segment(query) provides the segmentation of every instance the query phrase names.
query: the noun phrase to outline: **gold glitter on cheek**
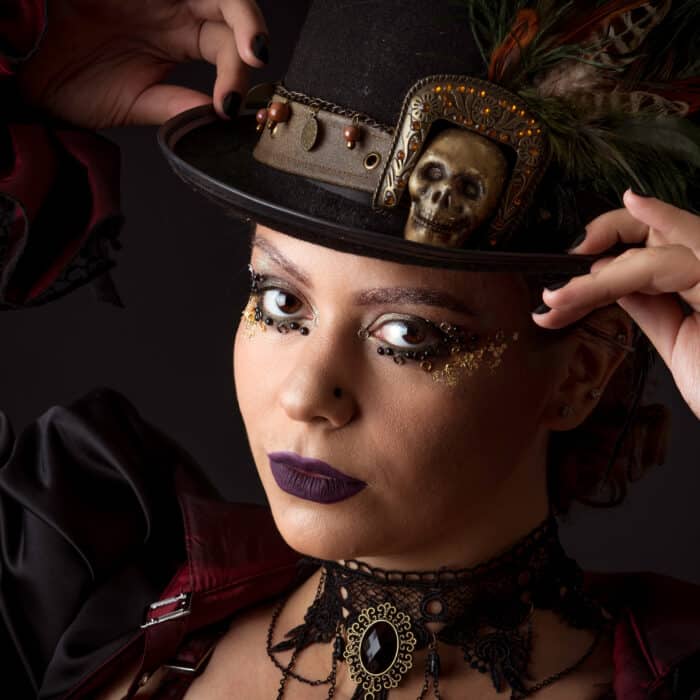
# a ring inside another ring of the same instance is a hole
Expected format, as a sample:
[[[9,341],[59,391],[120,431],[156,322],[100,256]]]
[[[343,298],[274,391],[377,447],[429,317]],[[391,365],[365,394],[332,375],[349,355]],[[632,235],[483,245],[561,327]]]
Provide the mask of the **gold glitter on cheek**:
[[[498,331],[494,336],[483,339],[483,344],[477,349],[460,352],[453,354],[448,362],[440,368],[434,369],[431,373],[434,382],[455,388],[461,381],[474,375],[480,368],[485,367],[492,371],[496,369],[501,365],[503,356],[510,345],[519,340],[519,333],[515,332],[509,338],[504,331]]]
[[[258,307],[259,297],[254,293],[250,298],[247,305],[243,311],[241,317],[246,329],[246,334],[249,339],[255,336],[258,330],[266,331],[267,327],[262,320],[256,320],[256,311]]]

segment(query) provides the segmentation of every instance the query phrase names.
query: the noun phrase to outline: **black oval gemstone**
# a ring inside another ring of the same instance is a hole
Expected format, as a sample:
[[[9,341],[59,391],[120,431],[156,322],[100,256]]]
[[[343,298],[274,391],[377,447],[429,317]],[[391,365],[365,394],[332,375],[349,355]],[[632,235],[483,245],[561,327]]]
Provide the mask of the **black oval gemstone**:
[[[385,621],[380,620],[371,624],[363,636],[360,649],[360,659],[363,666],[370,674],[379,675],[386,673],[394,663],[398,652],[399,642],[397,633],[393,626]]]

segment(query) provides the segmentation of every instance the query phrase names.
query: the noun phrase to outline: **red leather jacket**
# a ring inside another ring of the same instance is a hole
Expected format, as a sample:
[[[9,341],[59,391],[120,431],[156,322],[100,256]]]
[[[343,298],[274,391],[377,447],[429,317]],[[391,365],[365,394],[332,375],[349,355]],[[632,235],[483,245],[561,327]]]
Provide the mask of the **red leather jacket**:
[[[98,689],[138,661],[143,675],[166,663],[193,671],[171,671],[157,699],[179,699],[234,613],[285,592],[299,580],[298,555],[289,549],[277,533],[267,508],[224,502],[207,483],[199,469],[181,449],[141,419],[129,402],[114,392],[101,389],[68,408],[53,408],[16,440],[0,412],[0,617],[7,625],[9,639],[22,663],[7,667],[10,673],[24,667],[38,698],[91,699]],[[617,615],[614,645],[615,693],[619,700],[688,700],[700,691],[700,587],[653,574],[588,576],[588,588]],[[170,600],[151,609],[149,604]]]
[[[21,99],[16,81],[16,72],[37,48],[46,26],[46,0],[2,0],[0,11],[0,309],[33,306],[49,301],[101,276],[114,265],[109,254],[123,223],[119,210],[119,152],[115,145],[94,133],[62,124],[26,106]]]

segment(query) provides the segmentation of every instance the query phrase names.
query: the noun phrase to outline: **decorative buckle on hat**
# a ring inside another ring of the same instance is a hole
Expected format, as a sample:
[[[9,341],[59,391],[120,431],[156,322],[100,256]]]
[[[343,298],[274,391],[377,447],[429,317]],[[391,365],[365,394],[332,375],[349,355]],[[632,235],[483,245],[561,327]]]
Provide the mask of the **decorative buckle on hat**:
[[[397,207],[407,187],[412,173],[429,136],[434,123],[441,120],[476,133],[513,150],[516,160],[496,214],[491,221],[488,240],[492,246],[503,243],[520,221],[548,164],[550,152],[544,126],[531,112],[523,100],[498,85],[464,75],[435,75],[419,80],[409,91],[405,99],[393,141],[379,185],[374,194],[373,206],[380,209]]]
[[[185,616],[190,614],[191,610],[191,592],[184,592],[175,596],[152,603],[148,609],[147,621],[139,627],[145,629],[158,624]]]

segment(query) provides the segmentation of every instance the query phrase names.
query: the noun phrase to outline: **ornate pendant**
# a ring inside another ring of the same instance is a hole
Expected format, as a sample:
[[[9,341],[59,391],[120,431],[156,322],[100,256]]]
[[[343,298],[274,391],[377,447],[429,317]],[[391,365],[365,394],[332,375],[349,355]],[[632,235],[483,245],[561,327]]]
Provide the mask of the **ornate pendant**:
[[[404,676],[413,665],[412,654],[417,642],[412,630],[411,618],[388,603],[383,603],[375,607],[366,608],[360,612],[356,622],[347,629],[347,644],[344,654],[351,678],[363,692],[361,696],[365,700],[379,700],[386,690],[397,687]]]
[[[309,116],[301,132],[301,146],[306,151],[311,151],[316,144],[319,136],[319,125],[315,112],[310,112]]]

